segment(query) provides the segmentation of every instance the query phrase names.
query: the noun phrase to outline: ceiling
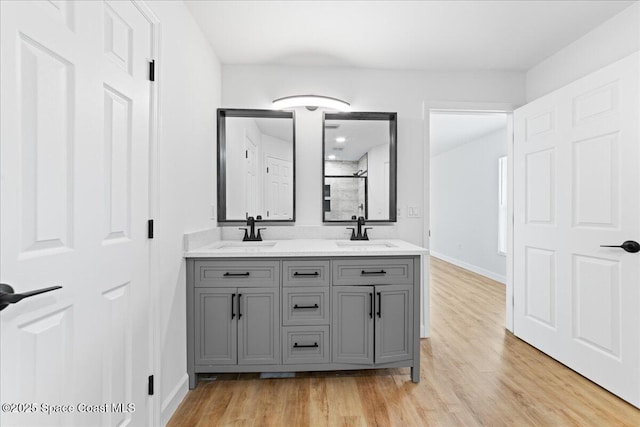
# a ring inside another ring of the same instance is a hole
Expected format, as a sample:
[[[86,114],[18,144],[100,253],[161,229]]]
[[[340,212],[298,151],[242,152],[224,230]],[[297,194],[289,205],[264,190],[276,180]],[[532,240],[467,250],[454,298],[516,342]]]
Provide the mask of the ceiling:
[[[441,154],[486,135],[506,127],[506,114],[498,113],[450,112],[440,112],[430,114],[430,137],[431,157]]]
[[[333,66],[385,69],[440,70],[527,70],[580,37],[633,3],[633,1],[599,0],[580,0],[435,1],[218,1],[191,0],[185,2],[211,43],[222,64]]]
[[[325,160],[330,154],[336,157],[331,160],[346,161],[357,161],[366,153],[374,147],[385,144],[388,148],[390,135],[390,125],[388,120],[326,120],[325,123],[324,143],[325,147]],[[336,138],[344,138],[344,141],[340,142]]]

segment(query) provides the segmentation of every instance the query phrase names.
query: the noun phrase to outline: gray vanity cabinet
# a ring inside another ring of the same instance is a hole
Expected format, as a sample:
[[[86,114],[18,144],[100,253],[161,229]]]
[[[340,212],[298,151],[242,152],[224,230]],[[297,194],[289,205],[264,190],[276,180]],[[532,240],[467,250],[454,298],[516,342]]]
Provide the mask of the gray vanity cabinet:
[[[233,372],[286,372],[373,368],[411,367],[411,381],[418,382],[420,378],[419,358],[420,268],[419,256],[397,256],[257,257],[193,258],[187,259],[187,365],[190,389],[196,387],[199,374]]]
[[[374,286],[336,286],[333,290],[333,362],[370,365],[408,360],[412,359],[413,324],[412,287],[408,285],[378,285]]]

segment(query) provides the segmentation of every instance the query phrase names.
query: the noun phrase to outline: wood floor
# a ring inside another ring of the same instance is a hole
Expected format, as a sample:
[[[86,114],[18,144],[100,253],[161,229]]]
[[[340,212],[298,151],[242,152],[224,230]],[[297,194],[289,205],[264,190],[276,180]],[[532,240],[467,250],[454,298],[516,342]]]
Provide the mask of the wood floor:
[[[431,338],[421,340],[421,380],[419,384],[411,383],[408,369],[296,374],[296,378],[260,379],[258,374],[220,375],[213,381],[201,381],[197,389],[191,391],[169,422],[169,426],[205,426],[226,425],[249,426],[493,426],[640,426],[640,411],[609,393],[518,339],[504,329],[505,286],[437,259],[431,258]]]

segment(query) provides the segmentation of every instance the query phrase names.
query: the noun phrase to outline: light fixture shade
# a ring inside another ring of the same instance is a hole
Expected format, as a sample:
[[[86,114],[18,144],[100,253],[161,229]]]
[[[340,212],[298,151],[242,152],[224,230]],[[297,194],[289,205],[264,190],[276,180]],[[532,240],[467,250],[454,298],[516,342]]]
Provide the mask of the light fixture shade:
[[[305,107],[312,111],[319,107],[337,110],[340,111],[350,111],[350,104],[340,99],[330,97],[315,95],[296,95],[292,96],[289,96],[276,99],[273,102],[273,108],[278,110],[283,109],[299,107]]]

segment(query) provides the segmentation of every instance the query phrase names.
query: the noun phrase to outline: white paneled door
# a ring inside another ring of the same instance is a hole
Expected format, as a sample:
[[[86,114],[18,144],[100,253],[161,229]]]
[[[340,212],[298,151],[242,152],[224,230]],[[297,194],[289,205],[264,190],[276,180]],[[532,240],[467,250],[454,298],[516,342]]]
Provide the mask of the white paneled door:
[[[514,111],[514,331],[517,336],[634,405],[640,407],[640,253],[600,245],[620,245],[626,241],[640,242],[640,143],[638,127],[639,117],[639,57],[636,53]]]
[[[146,235],[149,204],[150,93],[149,68],[152,40],[152,26],[131,1],[0,1],[1,13],[1,282],[11,285],[17,293],[57,285],[63,289],[21,300],[1,312],[1,373],[2,425],[86,426],[91,425],[149,425],[150,399],[147,392],[147,379],[150,373],[149,290],[149,242]]]
[[[293,205],[291,196],[293,184],[292,162],[271,156],[266,156],[266,180],[265,178],[266,186],[265,190],[266,198],[266,219],[277,220],[287,220],[293,218]]]

